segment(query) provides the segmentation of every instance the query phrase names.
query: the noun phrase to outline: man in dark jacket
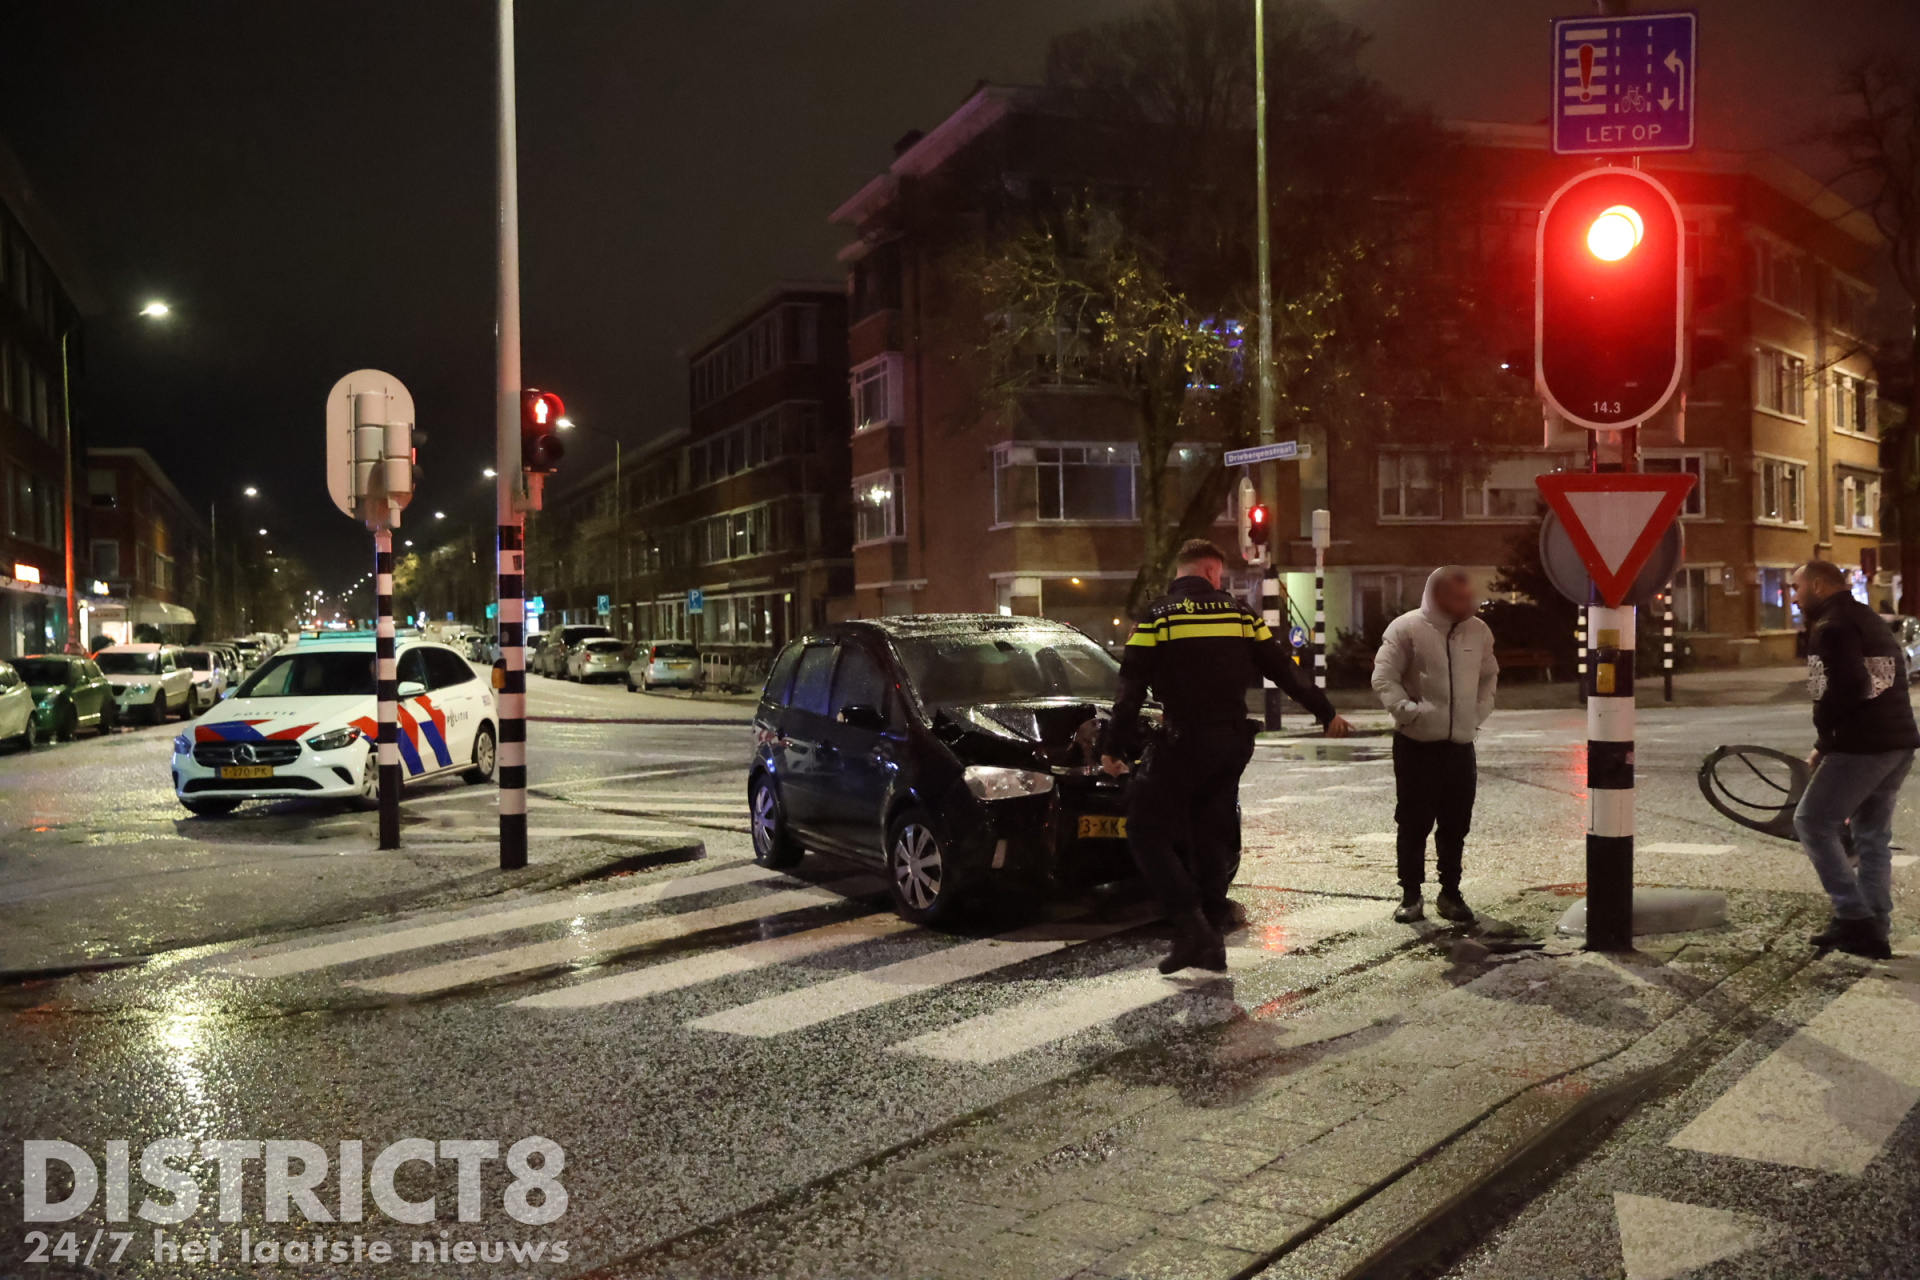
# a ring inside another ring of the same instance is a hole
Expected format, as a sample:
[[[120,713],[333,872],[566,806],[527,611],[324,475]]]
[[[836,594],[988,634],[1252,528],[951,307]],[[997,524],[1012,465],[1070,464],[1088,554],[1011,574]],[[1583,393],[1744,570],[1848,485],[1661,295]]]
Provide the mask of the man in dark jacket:
[[[1148,749],[1129,792],[1127,828],[1130,852],[1174,924],[1175,944],[1159,970],[1168,974],[1190,966],[1222,971],[1226,966],[1222,936],[1231,919],[1228,892],[1239,846],[1238,784],[1252,753],[1256,725],[1247,717],[1246,692],[1263,674],[1310,711],[1331,737],[1343,737],[1350,729],[1319,689],[1302,679],[1289,653],[1277,643],[1262,620],[1221,587],[1225,556],[1213,543],[1198,538],[1183,545],[1176,559],[1176,579],[1137,626],[1123,653],[1117,701],[1099,747],[1104,769],[1113,774],[1125,773],[1137,730],[1138,714],[1150,688],[1164,708],[1164,733]]]
[[[1891,875],[1890,850],[1894,804],[1920,741],[1909,698],[1908,675],[1902,650],[1884,620],[1850,595],[1845,574],[1833,563],[1815,560],[1800,567],[1792,577],[1796,600],[1807,623],[1808,680],[1817,738],[1809,763],[1815,770],[1795,814],[1795,829],[1833,905],[1833,918],[1826,930],[1812,938],[1814,945],[1880,959],[1890,958]],[[1848,860],[1841,834],[1850,821],[1857,868]]]

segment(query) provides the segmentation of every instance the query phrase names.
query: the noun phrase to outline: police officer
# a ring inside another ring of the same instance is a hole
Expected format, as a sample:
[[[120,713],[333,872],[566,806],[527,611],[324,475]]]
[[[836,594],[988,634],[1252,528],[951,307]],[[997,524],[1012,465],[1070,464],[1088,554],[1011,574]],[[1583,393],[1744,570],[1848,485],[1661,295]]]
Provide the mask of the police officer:
[[[1232,921],[1227,896],[1239,850],[1238,783],[1251,756],[1256,726],[1247,716],[1246,691],[1263,674],[1308,709],[1331,737],[1345,737],[1350,729],[1320,690],[1302,680],[1294,662],[1260,618],[1220,587],[1226,558],[1213,542],[1197,538],[1182,545],[1176,559],[1176,578],[1129,639],[1122,658],[1118,695],[1100,747],[1103,768],[1114,776],[1128,771],[1124,758],[1136,738],[1138,714],[1150,688],[1163,706],[1165,732],[1146,751],[1130,791],[1127,824],[1131,855],[1174,924],[1174,945],[1159,967],[1164,974],[1192,966],[1222,972],[1226,967],[1222,936]]]

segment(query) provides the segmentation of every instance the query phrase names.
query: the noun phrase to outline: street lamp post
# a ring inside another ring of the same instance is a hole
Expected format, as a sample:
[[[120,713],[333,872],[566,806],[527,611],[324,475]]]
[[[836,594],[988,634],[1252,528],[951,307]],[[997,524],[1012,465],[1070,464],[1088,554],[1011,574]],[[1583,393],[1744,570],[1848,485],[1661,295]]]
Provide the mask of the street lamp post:
[[[620,616],[625,593],[625,546],[624,495],[622,481],[622,443],[619,436],[593,428],[584,427],[563,416],[556,423],[556,428],[562,430],[585,430],[611,440],[614,448],[615,538],[614,593],[611,616],[617,620]]]

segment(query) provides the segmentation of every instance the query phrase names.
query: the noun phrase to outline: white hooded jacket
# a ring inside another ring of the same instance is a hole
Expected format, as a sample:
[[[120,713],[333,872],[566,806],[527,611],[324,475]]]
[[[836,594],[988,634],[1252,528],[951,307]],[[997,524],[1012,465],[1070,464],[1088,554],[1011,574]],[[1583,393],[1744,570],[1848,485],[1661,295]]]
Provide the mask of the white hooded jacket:
[[[1400,616],[1387,626],[1376,659],[1371,685],[1400,732],[1417,741],[1473,744],[1479,728],[1494,708],[1498,669],[1492,631],[1478,615],[1456,623],[1434,605],[1435,583],[1448,569],[1436,569],[1426,584],[1421,607]]]

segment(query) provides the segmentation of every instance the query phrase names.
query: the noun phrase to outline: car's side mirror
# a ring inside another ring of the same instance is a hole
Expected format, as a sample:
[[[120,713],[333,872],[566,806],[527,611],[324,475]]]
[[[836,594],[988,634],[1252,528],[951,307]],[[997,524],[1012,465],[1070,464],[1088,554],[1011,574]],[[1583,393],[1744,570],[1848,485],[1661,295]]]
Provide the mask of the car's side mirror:
[[[879,708],[865,704],[853,704],[844,707],[840,710],[838,718],[841,723],[851,728],[871,732],[882,732],[886,726],[885,718]]]
[[[225,700],[235,696],[237,689],[229,687],[220,694],[220,700]]]
[[[414,681],[409,681],[398,684],[397,695],[399,699],[404,700],[420,696],[428,692],[426,684]]]

